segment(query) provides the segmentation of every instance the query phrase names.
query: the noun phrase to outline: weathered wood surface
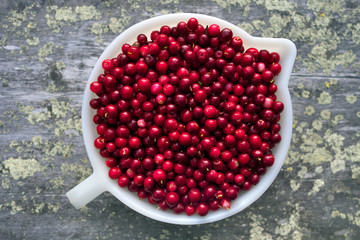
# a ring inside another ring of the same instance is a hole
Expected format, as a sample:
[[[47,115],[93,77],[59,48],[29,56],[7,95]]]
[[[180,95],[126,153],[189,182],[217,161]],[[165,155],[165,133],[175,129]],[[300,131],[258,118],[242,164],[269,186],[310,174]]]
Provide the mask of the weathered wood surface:
[[[0,5],[0,113],[0,182],[0,239],[320,239],[360,239],[360,110],[359,106],[360,56],[360,0],[344,1],[298,1],[226,0],[180,1],[176,0],[156,1],[18,1],[1,0]],[[255,36],[284,37],[293,40],[297,46],[298,53],[290,83],[294,112],[294,125],[292,143],[285,165],[272,186],[260,199],[244,211],[223,221],[199,226],[176,226],[158,222],[144,217],[126,207],[110,194],[101,195],[82,210],[75,210],[69,203],[65,193],[92,173],[84,147],[81,130],[80,113],[83,90],[93,65],[108,43],[129,26],[150,17],[173,12],[195,12],[216,16],[238,25]]]

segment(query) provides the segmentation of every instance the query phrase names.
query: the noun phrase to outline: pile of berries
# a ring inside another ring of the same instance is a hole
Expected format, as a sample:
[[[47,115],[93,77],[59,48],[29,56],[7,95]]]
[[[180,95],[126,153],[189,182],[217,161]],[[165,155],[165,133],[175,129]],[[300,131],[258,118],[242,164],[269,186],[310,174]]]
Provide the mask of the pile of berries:
[[[97,96],[90,101],[90,106],[97,111],[93,118],[99,136],[94,143],[109,168],[109,177],[118,181],[118,185],[132,192],[136,192],[140,199],[146,199],[152,204],[157,204],[161,210],[170,209],[176,213],[184,212],[189,216],[195,213],[203,217],[211,210],[222,208],[228,209],[241,191],[247,191],[260,180],[260,176],[266,173],[267,167],[272,166],[275,160],[271,150],[275,145],[281,141],[279,119],[284,106],[276,97],[277,87],[273,78],[281,72],[280,57],[278,53],[252,48],[245,49],[241,38],[233,35],[232,30],[213,24],[205,28],[194,18],[180,22],[174,27],[164,26],[151,33],[150,40],[143,34],[139,34],[135,43],[122,45],[122,52],[116,58],[103,60],[102,65],[104,72],[89,87]]]

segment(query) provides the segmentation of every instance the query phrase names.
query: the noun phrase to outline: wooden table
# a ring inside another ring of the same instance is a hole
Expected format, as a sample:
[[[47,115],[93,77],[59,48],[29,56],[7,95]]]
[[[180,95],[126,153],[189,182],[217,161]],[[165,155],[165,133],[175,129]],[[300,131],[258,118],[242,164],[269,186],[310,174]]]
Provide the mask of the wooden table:
[[[359,97],[360,63],[360,0],[344,1],[227,1],[223,0],[183,1],[174,0],[160,1],[17,1],[3,0],[0,4],[0,100],[0,148],[1,152],[0,179],[0,239],[320,239],[360,239],[360,233],[360,118]],[[103,194],[81,210],[75,210],[64,194],[92,173],[83,142],[80,118],[83,91],[92,67],[106,46],[120,33],[128,27],[147,18],[174,12],[195,12],[219,17],[237,25],[255,36],[284,37],[294,41],[299,51],[289,85],[293,101],[294,119],[292,143],[285,164],[275,182],[261,198],[244,211],[223,221],[199,226],[179,226],[158,222],[144,217],[125,206],[110,194]]]

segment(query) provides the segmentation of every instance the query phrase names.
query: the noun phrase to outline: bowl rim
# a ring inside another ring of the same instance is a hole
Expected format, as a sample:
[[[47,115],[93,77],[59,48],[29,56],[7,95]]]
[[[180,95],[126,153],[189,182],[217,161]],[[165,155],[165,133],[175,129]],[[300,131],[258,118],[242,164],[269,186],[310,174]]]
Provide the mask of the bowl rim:
[[[84,92],[82,107],[82,128],[85,147],[95,175],[105,191],[109,192],[130,208],[143,215],[162,222],[181,225],[190,225],[210,223],[224,219],[234,215],[242,211],[256,201],[271,185],[277,176],[285,160],[291,139],[292,127],[292,108],[290,95],[288,84],[296,55],[296,47],[294,43],[287,39],[281,38],[264,38],[252,36],[237,26],[224,20],[215,17],[202,14],[188,13],[175,13],[153,17],[138,23],[130,27],[117,36],[106,48],[97,61],[92,70]],[[241,37],[246,47],[266,46],[266,49],[279,49],[281,59],[282,71],[277,78],[276,82],[279,87],[277,95],[281,95],[280,99],[286,102],[284,110],[281,115],[280,121],[282,128],[280,132],[283,140],[276,146],[274,153],[276,160],[273,166],[269,168],[267,173],[261,177],[259,184],[253,186],[251,190],[241,194],[236,200],[232,201],[232,207],[228,210],[210,211],[205,217],[201,217],[196,214],[190,217],[185,214],[178,215],[170,211],[162,211],[151,205],[146,201],[134,201],[137,196],[125,189],[118,187],[117,182],[107,177],[108,169],[98,152],[93,146],[95,124],[91,121],[94,111],[89,106],[89,102],[95,95],[91,93],[89,87],[90,83],[97,79],[102,61],[108,58],[114,57],[121,52],[121,46],[125,39],[129,39],[129,36],[134,36],[147,30],[149,31],[156,30],[158,26],[165,25],[164,23],[176,23],[182,21],[186,21],[192,17],[198,18],[199,24],[212,22],[217,24],[222,28],[227,27],[233,30],[234,35]]]

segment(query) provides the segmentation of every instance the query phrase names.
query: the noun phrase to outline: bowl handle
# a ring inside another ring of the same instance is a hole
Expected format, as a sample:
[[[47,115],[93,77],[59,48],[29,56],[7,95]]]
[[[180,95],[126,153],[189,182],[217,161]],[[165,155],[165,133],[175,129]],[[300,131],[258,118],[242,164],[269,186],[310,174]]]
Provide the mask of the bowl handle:
[[[106,191],[106,190],[105,186],[101,180],[101,177],[97,175],[99,174],[94,173],[91,175],[72,189],[66,193],[66,195],[70,201],[71,204],[77,209],[78,209],[83,207],[102,193]]]

